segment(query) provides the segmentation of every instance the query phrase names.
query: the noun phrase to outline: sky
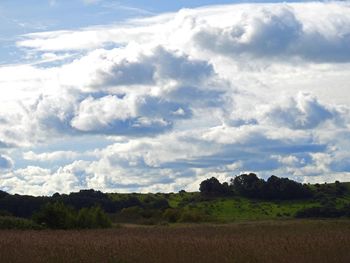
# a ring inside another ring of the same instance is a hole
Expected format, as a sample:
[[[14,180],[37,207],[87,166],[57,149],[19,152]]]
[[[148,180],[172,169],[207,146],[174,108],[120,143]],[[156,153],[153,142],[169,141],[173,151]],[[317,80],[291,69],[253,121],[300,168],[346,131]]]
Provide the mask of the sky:
[[[181,190],[196,191],[201,181],[213,176],[224,182],[241,173],[254,172],[265,179],[272,174],[305,183],[350,181],[350,3],[330,1],[315,2],[303,1],[168,1],[54,0],[3,0],[0,6],[0,189],[12,193],[39,195],[50,195],[56,192],[65,193],[91,188],[108,192],[172,192]]]

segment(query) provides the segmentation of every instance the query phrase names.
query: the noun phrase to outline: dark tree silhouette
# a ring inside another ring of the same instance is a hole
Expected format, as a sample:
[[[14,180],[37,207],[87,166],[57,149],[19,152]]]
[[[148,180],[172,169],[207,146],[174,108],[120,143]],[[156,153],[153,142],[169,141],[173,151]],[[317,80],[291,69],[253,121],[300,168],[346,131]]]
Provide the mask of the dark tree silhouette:
[[[307,186],[289,179],[287,178],[280,178],[273,175],[268,179],[263,188],[262,197],[268,199],[285,199],[283,200],[292,199],[296,199],[307,198],[312,196],[311,190]]]
[[[260,198],[261,196],[262,190],[264,186],[265,182],[264,180],[258,178],[256,174],[252,173],[248,173],[250,174],[244,174],[237,176],[233,179],[231,179],[231,185],[235,191],[237,191],[240,195],[252,198]]]
[[[222,184],[214,177],[211,178],[206,180],[204,180],[200,185],[200,189],[199,189],[201,193],[207,196],[227,195],[230,191],[227,183]]]

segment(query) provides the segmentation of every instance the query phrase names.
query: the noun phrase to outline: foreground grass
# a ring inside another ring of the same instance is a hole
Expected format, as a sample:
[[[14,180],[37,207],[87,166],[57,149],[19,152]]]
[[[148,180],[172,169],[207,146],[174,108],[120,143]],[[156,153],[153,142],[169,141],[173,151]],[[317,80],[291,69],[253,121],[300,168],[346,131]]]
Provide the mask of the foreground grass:
[[[169,227],[124,227],[116,229],[104,230],[76,231],[32,231],[0,230],[0,262],[126,262],[146,262],[158,263],[165,262],[173,263],[190,262],[231,262],[328,262],[350,262],[350,221],[342,220],[321,220],[315,221],[294,220],[290,221],[274,221],[238,223],[226,225],[188,225]]]

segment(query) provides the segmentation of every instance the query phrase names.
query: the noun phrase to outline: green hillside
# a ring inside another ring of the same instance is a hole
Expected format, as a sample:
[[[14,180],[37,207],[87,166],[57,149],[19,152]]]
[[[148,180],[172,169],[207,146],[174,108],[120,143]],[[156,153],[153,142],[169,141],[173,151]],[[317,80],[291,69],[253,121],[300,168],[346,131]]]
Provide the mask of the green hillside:
[[[187,192],[163,194],[164,193],[152,194],[109,194],[113,200],[118,200],[127,199],[133,197],[145,202],[148,199],[163,199],[167,200],[170,207],[169,209],[177,210],[181,213],[187,212],[202,217],[200,221],[219,222],[223,223],[228,222],[250,220],[285,219],[294,218],[297,212],[305,208],[316,207],[327,205],[331,205],[337,208],[341,208],[350,204],[350,183],[340,183],[348,189],[342,196],[336,196],[331,193],[327,195],[324,193],[317,195],[317,186],[313,185],[308,185],[316,194],[311,198],[292,200],[273,200],[253,199],[240,196],[221,196],[205,197],[199,192]],[[335,188],[335,184],[327,184],[320,187],[332,190]]]

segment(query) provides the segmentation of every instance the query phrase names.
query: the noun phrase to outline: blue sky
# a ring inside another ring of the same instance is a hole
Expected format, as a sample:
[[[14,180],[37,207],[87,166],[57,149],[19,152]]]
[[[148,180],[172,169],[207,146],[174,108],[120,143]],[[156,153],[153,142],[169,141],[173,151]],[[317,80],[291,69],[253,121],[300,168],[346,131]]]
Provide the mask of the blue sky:
[[[196,190],[203,179],[214,176],[223,181],[243,172],[255,172],[264,179],[272,174],[291,178],[301,182],[350,181],[350,103],[349,99],[350,67],[350,5],[346,2],[302,2],[182,1],[82,1],[32,1],[1,1],[0,9],[0,189],[13,193],[36,194],[47,194],[76,191],[83,188],[93,188],[105,191],[138,192],[177,191],[181,189]]]

